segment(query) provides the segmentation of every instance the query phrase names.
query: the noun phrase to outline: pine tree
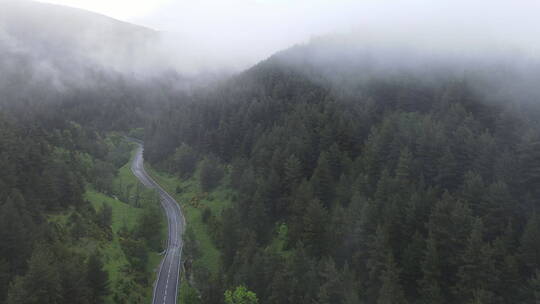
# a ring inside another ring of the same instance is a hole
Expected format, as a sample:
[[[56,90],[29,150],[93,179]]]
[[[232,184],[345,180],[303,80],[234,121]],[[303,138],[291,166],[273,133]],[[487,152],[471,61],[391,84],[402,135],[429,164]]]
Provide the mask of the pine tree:
[[[330,171],[334,180],[337,180],[342,173],[344,168],[343,167],[343,156],[341,151],[339,147],[336,143],[333,143],[327,153],[328,160]]]
[[[477,137],[476,148],[476,158],[473,163],[473,169],[477,172],[482,176],[484,180],[490,180],[493,176],[493,164],[495,163],[496,151],[497,147],[496,146],[495,140],[489,132],[485,131]]]
[[[318,257],[324,256],[327,252],[327,237],[326,228],[329,217],[326,208],[317,200],[312,200],[306,208],[306,212],[302,220],[303,224],[302,240],[308,250],[313,256]]]
[[[528,271],[527,271],[529,275],[532,275],[532,271],[535,269],[540,269],[540,217],[537,213],[533,213],[530,217],[521,238],[520,253],[521,258]]]
[[[484,201],[485,203],[485,214],[483,217],[483,221],[484,221],[487,240],[494,240],[497,236],[502,235],[507,227],[507,224],[512,217],[514,212],[511,207],[515,204],[509,191],[507,184],[501,181],[499,181],[490,185],[487,190]]]
[[[82,255],[74,255],[72,251],[68,250],[64,250],[62,245],[56,245],[56,251],[59,251],[57,258],[63,262],[58,264],[58,271],[61,277],[62,293],[63,303],[70,303],[91,304],[91,293],[84,267],[81,271],[81,265],[85,265],[84,261],[85,257]]]
[[[539,304],[540,304],[540,271],[536,270],[535,274],[529,281],[528,287],[530,291],[530,303]]]
[[[108,274],[103,268],[103,263],[102,263],[98,253],[94,252],[89,258],[87,264],[87,279],[90,289],[91,294],[90,298],[92,303],[98,304],[103,302],[104,297],[109,293],[109,289]]]
[[[273,278],[272,282],[270,286],[270,294],[268,297],[270,303],[287,303],[291,296],[290,294],[292,293],[291,288],[292,287],[290,283],[292,274],[289,269],[283,268],[279,268],[281,269],[277,269],[276,273]]]
[[[105,229],[110,229],[112,224],[112,213],[113,213],[111,205],[104,203],[103,203],[101,209],[97,212],[96,216],[98,225],[102,228]]]
[[[348,206],[352,197],[353,193],[352,181],[348,175],[342,174],[339,179],[339,181],[336,185],[335,188],[336,198],[335,200],[339,205],[344,206]]]
[[[329,207],[334,194],[333,191],[333,187],[334,181],[330,167],[327,153],[323,151],[320,155],[317,166],[310,181],[313,188],[314,193],[319,200],[325,205],[323,206]]]
[[[51,303],[61,303],[62,299],[62,292],[61,279],[56,266],[56,260],[53,254],[47,247],[39,246],[33,252],[28,264],[28,270],[24,276],[16,278],[14,282],[9,287],[7,304],[28,304]]]
[[[257,240],[262,243],[266,241],[271,231],[269,231],[269,224],[271,220],[267,208],[268,204],[265,204],[267,201],[260,196],[259,190],[254,197],[254,201],[250,205],[248,211],[248,222],[250,227],[253,227],[253,229],[256,234]]]
[[[486,290],[480,289],[476,289],[473,291],[472,298],[468,301],[464,303],[475,304],[488,304],[495,303],[494,301],[494,297],[493,293],[485,291]]]
[[[145,205],[140,216],[139,215],[138,223],[136,229],[136,236],[142,238],[146,243],[147,247],[154,251],[158,252],[162,250],[161,235],[162,228],[163,224],[162,217],[163,219],[163,214],[158,206],[158,197],[154,201]]]
[[[387,260],[385,264],[384,269],[381,274],[381,279],[380,277],[381,285],[377,301],[377,304],[403,304],[407,303],[404,292],[400,283],[399,274],[399,270],[394,260],[393,256],[390,252],[387,256]]]
[[[10,267],[9,272],[13,275],[22,271],[29,254],[31,252],[29,243],[30,237],[27,232],[29,227],[25,227],[25,221],[16,206],[23,204],[19,199],[13,200],[12,198],[8,198],[7,202],[0,206],[0,245],[0,257],[2,257],[9,261]]]
[[[461,197],[466,201],[472,210],[475,216],[484,216],[487,212],[486,208],[486,204],[484,201],[485,185],[482,177],[478,174],[470,171],[465,174]]]
[[[412,153],[410,152],[408,148],[403,148],[400,153],[400,155],[396,169],[395,175],[403,190],[407,190],[410,182],[411,182],[412,173],[413,157]]]
[[[317,276],[317,271],[318,269],[314,260],[308,256],[307,252],[302,243],[299,243],[294,254],[285,267],[292,270],[292,275],[289,281],[293,284],[291,294],[288,300],[292,303],[313,303],[319,290],[319,282]]]
[[[483,237],[483,224],[481,219],[476,219],[464,253],[459,267],[458,274],[459,281],[457,285],[456,291],[458,299],[463,302],[471,301],[481,295],[475,295],[475,292],[481,291],[482,299],[486,299],[490,286],[489,282],[491,281],[494,274],[494,266],[490,250],[487,244],[484,244]]]
[[[210,191],[218,185],[224,174],[222,167],[218,160],[214,157],[205,157],[199,164],[199,180],[202,191]]]
[[[290,190],[294,189],[300,183],[302,179],[303,173],[302,163],[300,161],[295,155],[290,155],[287,159],[284,166],[286,188]]]
[[[515,252],[517,247],[517,243],[513,238],[513,231],[511,225],[508,225],[504,235],[496,239],[493,243],[492,250],[495,269],[497,272],[496,276],[496,281],[493,287],[502,298],[504,304],[517,300],[518,290],[520,289],[521,281],[518,261],[515,255]]]
[[[81,218],[78,214],[78,213],[75,212],[70,216],[70,220],[72,224],[71,231],[71,235],[74,239],[78,241],[81,237],[84,237],[87,232],[87,230]]]
[[[405,249],[402,260],[402,274],[404,285],[403,287],[408,299],[416,299],[419,297],[418,290],[418,284],[422,276],[422,264],[418,261],[422,261],[424,257],[425,247],[425,239],[417,232],[416,232]]]
[[[290,246],[294,244],[301,239],[301,235],[304,228],[303,225],[303,218],[305,215],[305,211],[307,207],[314,198],[313,192],[309,183],[304,179],[300,184],[296,190],[292,193],[290,197],[290,201],[288,211],[290,218],[288,225],[289,229],[288,240]]]
[[[343,293],[338,271],[336,268],[335,262],[332,259],[328,258],[322,260],[319,264],[319,276],[321,283],[319,290],[318,297],[318,303],[340,303],[342,300]]]
[[[529,193],[532,198],[534,198],[533,201],[537,203],[540,196],[539,190],[537,186],[540,181],[540,141],[536,132],[534,135],[527,134],[523,137],[522,142],[519,148],[519,178],[521,179],[519,184],[521,189],[524,193]]]
[[[2,258],[0,258],[0,303],[3,303],[4,299],[6,298],[9,284],[10,280],[11,280],[9,263]]]
[[[368,277],[368,281],[367,298],[368,302],[375,302],[378,298],[378,292],[381,287],[381,283],[382,274],[386,264],[388,263],[388,253],[391,249],[389,236],[387,228],[382,226],[378,226],[375,235],[371,241],[369,247],[367,263]]]
[[[444,152],[442,156],[437,162],[437,174],[435,178],[437,185],[446,190],[454,190],[459,184],[460,175],[459,174],[457,162],[451,150],[447,147]]]
[[[193,149],[193,148],[183,142],[180,147],[176,149],[175,153],[173,156],[173,161],[176,173],[177,171],[181,178],[187,178],[191,177],[194,172],[196,168],[197,162],[197,155]]]
[[[430,237],[435,242],[438,253],[441,272],[443,275],[440,282],[441,286],[454,286],[457,281],[457,273],[460,262],[459,257],[461,253],[465,248],[467,244],[467,239],[469,238],[473,219],[471,212],[467,205],[453,199],[449,194],[445,193],[442,198],[435,206],[430,216],[428,224],[428,229]]]
[[[444,303],[443,291],[441,289],[442,277],[439,254],[436,243],[433,237],[430,235],[426,242],[426,249],[424,258],[422,264],[422,268],[423,276],[419,284],[420,286],[420,295],[421,303],[428,304],[439,304]]]

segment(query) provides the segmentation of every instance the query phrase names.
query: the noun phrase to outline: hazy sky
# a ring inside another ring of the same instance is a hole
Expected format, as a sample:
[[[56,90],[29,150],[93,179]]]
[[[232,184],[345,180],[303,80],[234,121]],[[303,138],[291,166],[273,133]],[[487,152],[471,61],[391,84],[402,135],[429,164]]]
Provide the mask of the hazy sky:
[[[539,49],[540,25],[540,1],[532,0],[509,1],[505,0],[444,0],[438,1],[426,0],[234,0],[45,0],[43,1],[82,8],[101,13],[118,19],[143,25],[162,31],[176,33],[175,41],[184,49],[189,49],[201,59],[233,62],[242,67],[248,66],[286,47],[306,41],[314,36],[354,30],[379,39],[394,41],[404,41],[421,45],[428,48],[465,48],[487,42],[494,48],[518,45],[522,48]]]
[[[129,21],[133,18],[147,16],[172,0],[138,0],[134,1],[128,0],[40,0],[40,2],[46,2],[63,5],[80,8],[100,13],[112,17],[125,21]]]
[[[353,1],[349,0],[142,0],[43,0],[41,1],[81,8],[100,13],[125,21],[131,22],[178,35],[176,40],[199,52],[202,58],[213,60],[217,57],[223,57],[242,66],[251,64],[293,44],[307,41],[311,36],[348,30],[354,27],[358,20],[358,2],[364,6],[379,2],[374,0]]]

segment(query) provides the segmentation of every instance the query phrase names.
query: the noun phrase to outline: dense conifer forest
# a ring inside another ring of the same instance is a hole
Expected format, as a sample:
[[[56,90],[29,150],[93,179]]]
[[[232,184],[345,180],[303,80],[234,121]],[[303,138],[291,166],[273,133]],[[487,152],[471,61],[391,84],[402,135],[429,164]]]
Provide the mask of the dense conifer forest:
[[[525,304],[540,303],[540,95],[537,89],[540,69],[536,60],[517,54],[470,55],[407,51],[349,41],[348,35],[330,35],[281,51],[235,76],[193,80],[169,69],[150,73],[105,66],[108,59],[83,55],[88,46],[70,38],[71,30],[60,25],[62,36],[37,39],[27,33],[38,33],[39,23],[17,31],[6,25],[14,20],[0,16],[0,137],[0,304],[75,303],[149,303],[167,229],[155,193],[143,189],[128,170],[135,146],[127,138],[143,139],[148,172],[178,199],[188,219],[184,235],[180,304],[313,303],[325,304]],[[96,16],[76,20],[83,29],[87,20],[105,22],[105,28],[119,26],[106,41],[116,44],[118,31],[130,37],[110,50],[116,63],[128,64],[138,57],[124,58],[116,53],[155,38],[155,32]]]
[[[151,285],[151,274],[146,271],[147,251],[160,251],[161,213],[157,204],[151,197],[136,195],[135,199],[124,199],[129,203],[139,199],[140,226],[124,227],[118,232],[112,230],[113,212],[110,206],[104,203],[99,208],[88,200],[86,193],[91,189],[107,194],[122,197],[124,189],[112,182],[118,171],[129,159],[131,147],[120,135],[108,135],[82,126],[72,121],[59,127],[53,127],[43,120],[34,117],[30,122],[20,118],[14,112],[0,116],[0,166],[2,173],[0,177],[0,303],[104,303],[105,299],[114,299],[114,303],[130,303],[147,301],[141,290],[129,291],[127,295],[122,293],[120,283],[113,284],[105,267],[107,245],[118,237],[121,245],[120,254],[125,255],[132,268],[125,270],[118,269],[114,272],[127,271],[125,275],[124,288],[139,288]],[[144,203],[144,200],[152,200],[151,204]]]
[[[161,117],[150,124],[145,137],[148,147],[145,156],[151,163],[184,179],[193,175],[193,159],[212,164],[213,170],[225,171],[229,178],[221,181],[236,192],[232,206],[219,214],[212,214],[210,223],[213,239],[222,253],[220,275],[209,283],[204,270],[194,270],[195,286],[201,286],[202,303],[220,303],[224,290],[241,284],[254,291],[261,303],[532,303],[538,300],[538,284],[540,277],[538,194],[538,128],[534,118],[539,106],[516,99],[503,102],[477,87],[481,80],[456,74],[434,80],[414,71],[392,73],[374,72],[371,76],[349,79],[347,84],[333,80],[351,67],[333,68],[328,72],[310,61],[292,66],[290,58],[308,58],[316,45],[295,47],[263,62],[222,86],[166,108]],[[219,180],[200,177],[201,186],[208,179],[206,189],[219,185]],[[363,75],[362,69],[348,75]],[[337,59],[336,65],[348,63]]]
[[[138,186],[130,196],[128,186],[117,182],[119,169],[130,160],[130,152],[134,147],[126,141],[125,135],[137,135],[137,131],[162,103],[174,100],[159,91],[168,85],[158,79],[144,83],[116,72],[102,70],[94,75],[88,71],[87,85],[56,87],[45,77],[35,74],[33,58],[7,53],[0,54],[0,64],[4,74],[1,82],[0,113],[0,231],[0,303],[136,303],[147,302],[147,290],[151,291],[153,270],[147,268],[150,253],[161,251],[161,214],[158,203],[151,194],[143,195]],[[120,223],[121,227],[114,227],[111,204],[103,202],[107,196],[126,204],[141,222],[140,226]],[[119,257],[131,267],[120,270],[121,264],[115,264],[116,270],[110,267]],[[109,276],[122,272],[123,281]],[[89,193],[99,193],[103,195],[89,198]],[[119,245],[116,251],[109,248]],[[27,79],[29,74],[37,79]],[[156,101],[149,105],[148,99]],[[67,70],[64,76],[69,77]]]

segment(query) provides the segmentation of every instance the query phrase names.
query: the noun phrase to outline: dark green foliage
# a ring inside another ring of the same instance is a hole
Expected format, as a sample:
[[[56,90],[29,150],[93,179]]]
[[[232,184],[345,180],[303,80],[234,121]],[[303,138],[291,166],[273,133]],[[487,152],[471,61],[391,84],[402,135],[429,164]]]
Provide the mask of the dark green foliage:
[[[212,215],[210,208],[206,207],[203,211],[201,215],[202,220],[204,223],[208,223],[209,220]]]
[[[0,118],[0,300],[8,299],[8,303],[32,303],[43,302],[72,303],[101,297],[104,284],[99,259],[83,257],[64,249],[36,246],[36,238],[48,244],[86,239],[94,223],[103,230],[110,229],[110,211],[103,208],[93,215],[81,197],[87,181],[100,191],[110,193],[115,170],[126,161],[127,146],[116,137],[104,140],[103,130],[128,130],[144,126],[145,158],[155,166],[185,179],[195,174],[204,193],[216,189],[234,192],[233,204],[221,213],[203,210],[203,218],[221,252],[221,269],[212,275],[202,267],[194,266],[189,271],[203,303],[222,303],[225,290],[230,289],[230,301],[242,300],[250,293],[235,287],[248,285],[261,303],[537,303],[540,262],[540,220],[537,214],[540,200],[540,129],[537,124],[538,106],[505,99],[503,104],[476,91],[485,84],[472,73],[411,73],[399,70],[389,73],[370,71],[369,64],[348,64],[358,55],[343,56],[343,67],[328,67],[309,60],[312,54],[326,54],[302,45],[268,60],[213,89],[172,97],[163,90],[151,90],[143,84],[120,79],[98,86],[101,90],[77,89],[47,107],[29,107],[18,101],[10,110],[17,119]],[[113,300],[119,303],[142,302],[140,294],[131,292],[149,277],[145,270],[148,248],[160,250],[158,217],[162,216],[157,208],[145,208],[135,230],[123,232],[120,244],[137,276],[137,282],[125,279],[115,286]],[[67,233],[48,223],[42,214],[68,211],[72,213]],[[139,189],[122,188],[118,196],[140,208]],[[185,252],[190,259],[198,259],[197,243],[188,233]],[[84,263],[93,276],[78,275],[75,265]],[[288,227],[284,236],[275,232],[281,227]]]
[[[540,271],[536,270],[535,274],[531,279],[529,283],[529,287],[530,297],[533,302],[530,302],[536,304],[540,303]]]
[[[225,303],[228,304],[255,304],[259,303],[256,294],[248,290],[247,290],[245,286],[239,286],[232,290],[227,290],[224,295]]]
[[[70,217],[70,221],[72,225],[70,231],[72,236],[75,240],[79,240],[83,237],[87,236],[88,230],[88,228],[84,221],[78,213],[74,212]],[[103,229],[105,229],[105,231],[110,231],[110,226],[106,226],[108,227]]]
[[[406,247],[403,253],[403,263],[402,275],[403,289],[408,299],[417,299],[420,297],[419,292],[419,284],[423,276],[422,266],[422,262],[424,259],[425,241],[420,233],[416,232],[410,242]]]
[[[290,190],[295,189],[302,179],[303,175],[303,171],[302,164],[298,158],[294,155],[291,155],[286,161],[284,165],[284,181],[286,184],[286,188]]]
[[[175,167],[174,170],[179,173],[180,177],[185,178],[191,177],[195,170],[197,165],[198,158],[195,151],[189,146],[183,143],[179,148],[177,148],[173,156],[173,162]]]
[[[188,288],[182,289],[182,290],[179,296],[180,300],[179,299],[180,303],[189,304],[200,304],[201,300],[198,293],[196,289],[190,287]]]
[[[87,263],[87,279],[90,292],[89,303],[102,303],[104,298],[109,292],[108,287],[108,274],[103,269],[103,264],[98,254],[94,253],[95,254],[90,255],[89,259]]]
[[[137,229],[135,232],[135,236],[145,241],[147,246],[152,250],[158,252],[162,251],[163,244],[161,244],[161,237],[163,212],[160,208],[157,198],[152,204],[146,204],[143,209],[143,211],[138,221]]]
[[[540,216],[535,212],[529,219],[525,227],[525,229],[521,239],[520,254],[522,261],[528,270],[526,270],[531,276],[533,271],[540,268]]]
[[[21,272],[24,268],[26,260],[29,257],[31,245],[30,235],[31,227],[27,227],[23,216],[20,210],[22,202],[20,195],[15,192],[0,208],[0,241],[2,245],[0,248],[0,256],[7,261],[9,261],[10,266],[8,270],[10,277]]]
[[[165,113],[147,129],[148,160],[176,174],[182,174],[176,166],[187,155],[203,159],[199,165],[199,178],[203,192],[216,188],[224,172],[237,198],[230,210],[212,216],[223,228],[212,235],[223,253],[221,286],[249,285],[265,303],[463,303],[508,303],[531,300],[531,294],[522,290],[539,266],[535,237],[540,231],[534,211],[537,207],[538,135],[538,127],[516,121],[529,115],[486,100],[476,92],[474,80],[437,78],[428,80],[424,76],[398,75],[382,77],[353,77],[321,79],[321,71],[307,63],[290,66],[278,56],[260,64],[221,87],[165,109]],[[276,244],[275,228],[282,224],[288,228],[283,252],[274,253]],[[227,168],[219,174],[213,174],[213,168]],[[253,267],[264,263],[266,271]],[[343,288],[345,275],[351,284]]]
[[[96,223],[101,227],[105,229],[110,229],[112,222],[112,207],[106,204],[103,204],[101,209],[98,210],[96,214]]]
[[[494,291],[489,289],[493,286],[491,283],[496,277],[495,269],[493,264],[491,248],[483,240],[483,224],[481,220],[477,219],[473,227],[469,237],[467,247],[463,253],[461,262],[458,271],[458,282],[456,286],[456,290],[457,298],[462,302],[469,302],[482,300],[482,302],[486,302],[488,298],[492,304],[494,298]]]
[[[112,193],[113,189],[112,188],[112,182],[115,174],[115,170],[113,165],[107,162],[101,160],[97,160],[92,168],[91,176],[92,175],[94,180],[91,180],[92,184],[95,185],[96,189],[104,193]]]
[[[63,300],[61,279],[60,274],[57,268],[57,262],[52,252],[47,247],[42,247],[35,250],[28,264],[28,270],[24,276],[20,276],[15,279],[10,286],[8,294],[7,303],[10,304],[21,303],[25,304],[50,303],[59,303]]]
[[[314,199],[307,205],[302,222],[303,232],[302,230],[301,238],[308,251],[315,256],[325,256],[329,248],[327,247],[328,241],[326,232],[328,223],[328,215],[327,211],[320,201]]]
[[[403,304],[407,303],[400,281],[399,276],[399,271],[392,255],[393,254],[388,254],[387,260],[385,264],[384,269],[381,274],[381,286],[377,300],[377,304]]]
[[[0,168],[7,170],[0,177],[0,266],[2,274],[0,278],[0,303],[103,303],[103,288],[95,294],[96,285],[108,283],[101,269],[97,276],[87,274],[88,267],[95,269],[97,255],[89,259],[84,250],[76,249],[79,243],[90,244],[97,238],[101,241],[106,241],[111,237],[112,210],[105,205],[97,213],[83,198],[85,184],[93,182],[93,187],[109,193],[116,169],[127,161],[131,147],[121,137],[113,135],[104,140],[95,130],[85,128],[73,122],[63,121],[57,124],[48,119],[55,114],[44,111],[43,116],[35,117],[33,121],[25,121],[30,117],[15,115],[9,122],[0,115]],[[51,216],[67,220],[63,223],[51,220]],[[35,114],[30,110],[27,114],[31,117]]]
[[[144,240],[139,239],[135,239],[128,237],[124,237],[120,242],[123,251],[126,255],[128,261],[133,268],[135,270],[139,272],[144,273],[145,267],[147,263],[148,257],[148,251],[147,246]]]
[[[205,157],[199,164],[199,180],[201,187],[202,191],[208,191],[216,187],[223,176],[224,173],[221,165],[215,157]]]
[[[317,165],[313,174],[310,181],[315,195],[325,206],[329,206],[334,195],[333,191],[334,187],[334,177],[330,165],[329,154],[325,152],[320,154]]]
[[[419,293],[421,302],[426,304],[431,303],[437,304],[444,303],[444,300],[441,288],[442,279],[442,272],[439,254],[435,241],[433,237],[429,237],[426,242],[427,244],[424,257],[421,264],[423,276],[419,282]]]
[[[4,299],[6,298],[10,280],[10,274],[9,263],[3,259],[0,259],[0,297],[2,300],[1,299],[0,303],[4,303]]]

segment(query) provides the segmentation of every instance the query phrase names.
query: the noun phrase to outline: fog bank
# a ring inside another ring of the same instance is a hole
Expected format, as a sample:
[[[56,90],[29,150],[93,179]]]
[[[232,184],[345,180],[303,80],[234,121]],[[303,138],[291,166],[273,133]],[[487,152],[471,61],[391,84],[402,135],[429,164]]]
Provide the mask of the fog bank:
[[[261,1],[239,0],[230,1],[203,0],[199,1],[172,1],[144,17],[132,18],[136,22],[169,33],[168,43],[175,44],[176,63],[187,57],[192,64],[198,60],[202,68],[206,65],[240,69],[248,67],[278,51],[322,35],[354,32],[358,42],[390,46],[397,48],[416,48],[428,53],[434,51],[461,53],[475,53],[520,52],[536,55],[540,49],[540,20],[536,15],[540,9],[540,3],[533,1],[512,2],[506,1],[438,1],[416,0],[394,1],[323,1],[317,0],[279,1]]]

